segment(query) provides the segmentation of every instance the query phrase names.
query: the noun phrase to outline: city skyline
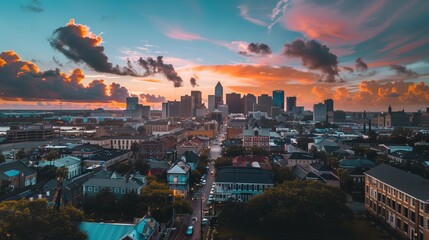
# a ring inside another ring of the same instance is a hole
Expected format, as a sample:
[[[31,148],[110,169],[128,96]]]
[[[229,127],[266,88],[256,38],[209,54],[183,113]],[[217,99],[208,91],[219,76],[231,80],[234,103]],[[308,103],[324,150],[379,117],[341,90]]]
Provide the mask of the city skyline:
[[[410,111],[426,109],[429,98],[429,36],[424,25],[428,20],[429,3],[422,1],[344,1],[332,0],[321,3],[316,1],[237,1],[215,2],[185,1],[181,2],[151,1],[128,1],[124,2],[104,1],[54,1],[25,0],[4,2],[0,12],[2,19],[0,26],[7,33],[0,40],[0,109],[93,109],[99,107],[110,109],[124,109],[126,96],[138,96],[141,103],[161,109],[161,103],[170,100],[178,100],[194,91],[201,91],[203,102],[208,106],[208,95],[214,95],[218,80],[223,84],[223,99],[228,93],[253,94],[257,97],[264,93],[271,96],[274,90],[284,90],[284,98],[296,96],[296,104],[310,110],[314,104],[330,99],[335,100],[335,109],[350,111],[385,111],[390,104],[395,109]]]

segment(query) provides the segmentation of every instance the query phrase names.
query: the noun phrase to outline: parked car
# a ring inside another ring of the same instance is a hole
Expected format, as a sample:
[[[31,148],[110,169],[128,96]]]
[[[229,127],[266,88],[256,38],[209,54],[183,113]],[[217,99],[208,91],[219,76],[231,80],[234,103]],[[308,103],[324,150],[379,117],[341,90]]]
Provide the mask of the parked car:
[[[208,225],[209,223],[209,219],[205,218],[203,218],[201,224],[204,225]]]
[[[192,221],[194,222],[197,221],[197,217],[192,217]]]
[[[188,226],[187,230],[186,231],[186,235],[188,235],[189,236],[193,234],[193,226]]]

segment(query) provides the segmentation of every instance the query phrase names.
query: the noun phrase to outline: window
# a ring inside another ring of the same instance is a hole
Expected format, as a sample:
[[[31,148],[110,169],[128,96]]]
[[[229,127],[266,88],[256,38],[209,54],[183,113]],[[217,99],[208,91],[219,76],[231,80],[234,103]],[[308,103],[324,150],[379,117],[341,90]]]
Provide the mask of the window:
[[[398,202],[397,207],[397,212],[400,213],[401,213],[401,206]]]
[[[403,214],[407,219],[408,217],[408,208],[404,206],[403,209]]]
[[[421,215],[419,215],[419,219],[418,223],[419,221],[419,226],[424,227],[424,217]]]
[[[400,200],[402,200],[403,193],[400,192],[398,195]]]
[[[87,187],[87,191],[90,192],[94,191],[93,190],[92,187]]]
[[[403,227],[403,231],[407,233],[408,233],[408,225],[404,220]]]
[[[396,228],[401,229],[401,219],[398,218],[396,221]]]
[[[429,218],[427,218],[426,229],[429,230]]]
[[[416,201],[413,197],[411,200],[411,205],[414,206],[415,206],[416,202]]]
[[[404,200],[407,204],[409,200],[409,196],[407,195],[405,195],[405,200]]]
[[[125,188],[121,188],[121,194],[125,194],[126,193]]]
[[[415,221],[416,215],[414,211],[410,211],[411,215],[410,213],[410,219],[414,224]]]
[[[115,188],[114,191],[115,194],[119,194],[119,188]]]
[[[94,187],[94,192],[98,192],[98,187]]]

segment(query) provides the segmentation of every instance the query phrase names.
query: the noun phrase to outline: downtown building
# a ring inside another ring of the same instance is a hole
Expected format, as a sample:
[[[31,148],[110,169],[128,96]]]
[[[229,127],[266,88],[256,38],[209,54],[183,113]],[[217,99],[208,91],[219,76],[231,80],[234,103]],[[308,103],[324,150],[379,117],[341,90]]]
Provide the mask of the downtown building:
[[[272,102],[272,106],[280,108],[280,110],[284,110],[285,101],[284,96],[284,91],[282,90],[274,90],[273,93]]]
[[[230,93],[226,94],[226,103],[228,106],[228,113],[241,113],[243,112],[241,108],[241,95],[236,93]]]
[[[429,180],[423,178],[417,175],[406,172],[386,164],[380,164],[365,173],[365,208],[368,213],[378,220],[383,222],[388,226],[399,234],[405,239],[429,240]]]

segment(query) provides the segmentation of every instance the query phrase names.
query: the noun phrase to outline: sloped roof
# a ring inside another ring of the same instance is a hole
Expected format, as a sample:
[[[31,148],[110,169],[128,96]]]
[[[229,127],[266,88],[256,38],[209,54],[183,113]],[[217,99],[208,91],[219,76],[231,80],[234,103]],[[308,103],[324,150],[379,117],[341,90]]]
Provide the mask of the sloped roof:
[[[200,160],[199,156],[195,153],[192,151],[185,151],[183,155],[181,156],[185,158],[187,163],[191,163],[198,164]]]
[[[137,189],[143,186],[137,182],[130,179],[127,183],[125,179],[108,179],[96,178],[92,178],[83,184],[84,185],[88,186],[105,187],[125,188],[132,188]]]
[[[375,178],[412,196],[424,201],[429,201],[429,180],[425,179],[422,177],[399,169],[383,163],[365,172],[365,174]]]
[[[274,184],[273,175],[272,171],[262,169],[258,168],[234,167],[219,167],[216,172],[216,177],[215,182],[225,182],[248,183],[257,183],[270,184]]]
[[[375,166],[374,162],[371,161],[367,159],[342,159],[344,160],[340,160],[339,165],[342,168],[364,168],[368,169],[373,167]]]
[[[187,171],[181,167],[176,164],[177,165],[175,165],[170,169],[166,172],[169,174],[185,174]]]
[[[88,238],[86,239],[91,240],[104,240],[108,239],[115,240],[119,240],[123,237],[134,228],[134,224],[121,224],[105,223],[85,222],[81,222],[79,225],[79,229],[87,234]]]
[[[30,176],[28,175],[36,174],[36,172],[35,170],[31,168],[26,166],[22,161],[18,160],[19,161],[16,161],[0,164],[0,177],[8,178],[9,177],[14,176],[16,175],[16,171],[24,173],[25,176]],[[7,171],[7,175],[6,173]]]

